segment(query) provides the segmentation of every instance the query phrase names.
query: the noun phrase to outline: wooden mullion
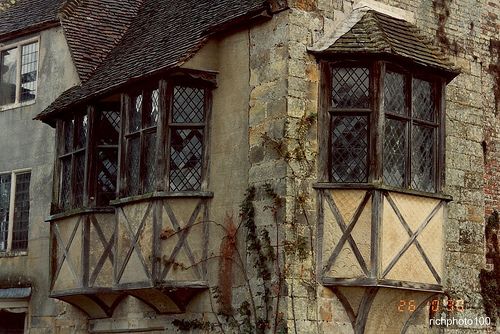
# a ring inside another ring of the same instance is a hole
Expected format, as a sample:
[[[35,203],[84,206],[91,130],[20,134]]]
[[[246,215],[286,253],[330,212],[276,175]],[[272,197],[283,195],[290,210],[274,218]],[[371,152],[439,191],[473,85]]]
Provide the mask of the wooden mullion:
[[[83,200],[83,206],[96,206],[96,196],[95,189],[97,188],[95,174],[97,153],[95,149],[96,143],[97,132],[94,128],[98,123],[95,118],[96,116],[96,111],[94,106],[90,105],[87,108],[87,134],[85,158]]]
[[[165,93],[165,105],[166,109],[165,122],[165,142],[164,149],[163,153],[165,157],[165,170],[164,179],[165,189],[170,192],[170,150],[171,142],[170,138],[172,113],[173,101],[173,93],[174,85],[172,81],[166,81],[164,89]]]
[[[331,68],[328,62],[322,61],[320,64],[321,77],[320,81],[319,102],[318,131],[318,144],[319,148],[318,159],[318,182],[327,182],[330,180],[331,156],[331,137],[330,133],[331,123],[331,117],[328,111],[330,106],[331,96]]]
[[[446,148],[445,144],[446,132],[446,115],[445,111],[446,103],[445,93],[446,87],[446,81],[442,79],[438,83],[436,101],[437,117],[439,124],[438,130],[437,163],[437,167],[436,172],[437,178],[436,187],[436,191],[439,192],[443,191],[445,184],[445,170]]]
[[[368,157],[369,163],[369,173],[368,182],[373,182],[382,183],[383,173],[383,152],[384,130],[384,91],[383,86],[385,71],[385,64],[382,62],[376,62],[370,76],[371,103],[373,108],[373,111],[369,117],[371,121],[369,123],[369,153]]]
[[[205,123],[171,123],[170,126],[172,128],[204,128],[207,126],[207,122],[203,122]],[[205,104],[207,100],[207,99],[206,95],[205,98]],[[207,112],[208,111],[205,111],[205,115]],[[208,93],[204,94],[207,95],[207,94]],[[207,109],[206,106],[205,109]]]
[[[125,135],[127,132],[127,128],[129,121],[129,115],[131,103],[131,99],[129,95],[122,93],[121,96],[120,121],[119,150],[118,151],[119,156],[118,169],[119,171],[117,181],[117,198],[124,197],[128,192],[127,177],[127,170],[126,166],[128,165],[127,151],[128,141]]]
[[[405,92],[405,96],[406,106],[405,110],[407,114],[410,118],[407,120],[405,128],[407,141],[406,144],[405,171],[404,188],[411,188],[411,184],[412,150],[412,118],[413,114],[412,91],[412,77],[409,75],[405,75],[405,87],[404,85]]]
[[[56,124],[56,155],[54,161],[53,185],[52,192],[52,198],[56,199],[57,203],[52,203],[60,207],[61,205],[61,173],[62,167],[61,158],[60,154],[63,153],[64,141],[64,121],[58,120]],[[53,212],[50,213],[53,214]]]
[[[342,112],[347,113],[368,113],[372,111],[372,109],[370,108],[336,108],[328,107],[326,111],[338,113]],[[373,74],[369,76],[372,77]],[[370,80],[371,81],[372,81],[371,77]],[[374,101],[370,102],[373,103],[373,102]],[[371,82],[370,85],[371,87]]]
[[[209,182],[209,168],[210,146],[210,122],[212,110],[212,94],[211,89],[205,88],[204,97],[204,118],[205,120],[203,130],[203,138],[202,159],[201,183],[201,190],[207,190]],[[196,123],[194,123],[192,128],[196,127]]]
[[[385,112],[385,114],[387,117],[388,118],[394,119],[400,121],[409,121],[411,118],[406,115],[397,114],[392,112]]]
[[[156,181],[156,191],[162,191],[166,189],[165,177],[167,168],[167,156],[165,153],[165,149],[167,141],[167,136],[168,104],[168,91],[167,93],[168,86],[166,80],[159,80],[159,90],[158,113],[159,111],[157,128],[156,149],[157,160]]]
[[[423,120],[413,118],[412,120],[414,124],[421,126],[432,127],[437,127],[441,124],[435,122],[431,122]]]

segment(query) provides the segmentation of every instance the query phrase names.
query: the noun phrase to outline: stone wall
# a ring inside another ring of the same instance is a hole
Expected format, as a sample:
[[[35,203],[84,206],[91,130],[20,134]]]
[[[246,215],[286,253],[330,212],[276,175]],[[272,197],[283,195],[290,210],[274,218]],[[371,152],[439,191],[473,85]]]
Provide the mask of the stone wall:
[[[446,238],[446,263],[447,273],[444,284],[448,292],[455,298],[464,298],[467,311],[458,316],[472,318],[484,315],[478,277],[480,269],[484,268],[484,215],[498,205],[498,170],[499,154],[497,149],[499,141],[498,134],[499,123],[498,112],[498,98],[495,103],[495,93],[498,89],[498,55],[498,26],[499,5],[486,1],[460,1],[438,0],[411,1],[389,0],[382,3],[407,11],[409,16],[414,15],[416,25],[442,46],[443,50],[460,69],[461,74],[449,84],[446,97],[447,108],[446,175],[446,192],[455,198],[449,205]],[[344,18],[359,2],[337,0],[329,1],[290,1],[289,48],[291,57],[288,74],[288,117],[298,117],[306,113],[316,112],[317,71],[315,61],[306,51],[306,47],[311,45],[333,25]],[[329,302],[325,305],[320,297],[320,309],[333,309],[331,315],[341,311]],[[332,320],[328,311],[324,319]]]

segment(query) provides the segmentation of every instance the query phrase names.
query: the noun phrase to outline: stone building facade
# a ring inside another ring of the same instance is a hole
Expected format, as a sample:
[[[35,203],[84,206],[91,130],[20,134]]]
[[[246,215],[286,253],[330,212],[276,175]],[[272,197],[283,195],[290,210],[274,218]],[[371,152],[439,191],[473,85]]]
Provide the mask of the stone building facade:
[[[9,180],[8,187],[0,185],[0,285],[0,333],[16,321],[29,333],[225,332],[232,333],[495,333],[498,263],[498,221],[492,223],[485,243],[486,219],[499,207],[499,25],[500,5],[488,0],[382,0],[196,1],[110,0],[0,1],[0,180]],[[20,201],[14,185],[23,173],[29,173],[29,229],[27,246],[15,246]],[[35,69],[31,68],[23,47],[36,42]],[[420,133],[431,134],[416,143]]]

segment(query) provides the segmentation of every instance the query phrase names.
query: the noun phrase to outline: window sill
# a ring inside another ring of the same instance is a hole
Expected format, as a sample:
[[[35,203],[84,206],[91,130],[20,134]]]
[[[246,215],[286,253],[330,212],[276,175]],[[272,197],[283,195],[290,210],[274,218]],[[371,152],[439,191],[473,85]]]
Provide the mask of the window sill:
[[[26,256],[28,255],[28,251],[26,250],[18,250],[14,251],[1,251],[0,254],[0,258],[9,258],[13,257]]]
[[[32,105],[36,103],[36,100],[32,100],[30,101],[24,102],[11,104],[0,106],[0,112],[18,108]]]
[[[83,214],[100,213],[114,213],[114,208],[110,207],[96,207],[94,208],[80,208],[68,210],[63,212],[51,215],[44,221],[49,222],[50,222],[59,220],[79,215]]]
[[[152,199],[173,198],[213,198],[213,192],[207,191],[191,191],[189,192],[157,192],[149,193],[141,195],[126,197],[110,201],[110,205],[115,206],[120,206],[126,204],[144,201]]]
[[[362,189],[367,190],[372,189],[377,190],[388,191],[411,195],[425,197],[429,198],[440,199],[449,202],[453,200],[453,197],[447,194],[441,193],[432,193],[414,190],[388,186],[388,185],[373,184],[367,183],[322,183],[324,182],[312,184],[314,189]]]

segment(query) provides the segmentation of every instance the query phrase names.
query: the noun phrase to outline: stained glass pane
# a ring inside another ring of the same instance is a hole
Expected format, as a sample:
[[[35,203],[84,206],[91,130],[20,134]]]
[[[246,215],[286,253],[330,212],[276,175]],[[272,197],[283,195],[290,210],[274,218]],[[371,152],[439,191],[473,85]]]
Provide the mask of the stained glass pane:
[[[81,207],[83,204],[84,187],[85,171],[85,151],[79,153],[74,155],[74,165],[75,163],[74,171],[75,175],[74,176],[75,187],[74,188],[74,207]]]
[[[8,229],[9,221],[10,195],[11,187],[11,174],[2,174],[0,177],[0,251],[5,251],[7,248]]]
[[[384,182],[393,186],[403,187],[405,182],[406,160],[406,122],[387,118],[385,124],[384,147],[383,158],[383,172]]]
[[[156,133],[150,133],[145,136],[145,162],[146,166],[145,185],[144,183],[145,188],[145,192],[151,192],[155,190],[156,174]]]
[[[102,206],[109,205],[109,201],[115,198],[116,194],[118,163],[118,150],[113,148],[109,149],[104,149],[98,150],[97,177],[97,205]]]
[[[432,86],[430,82],[414,78],[413,80],[412,93],[413,113],[413,117],[415,117],[423,120],[434,121],[435,119],[434,92],[433,94]]]
[[[404,77],[402,74],[391,72],[387,72],[384,78],[384,101],[385,111],[404,115],[406,114],[405,105],[405,82]]]
[[[335,108],[369,108],[370,104],[369,97],[370,97],[369,88],[369,68],[353,67],[351,68],[334,68],[332,73],[333,77],[332,88],[332,106]]]
[[[129,131],[130,133],[135,132],[141,129],[141,127],[142,99],[143,101],[142,94],[137,96],[132,99],[132,109],[130,112],[129,119]]]
[[[200,190],[201,185],[202,165],[203,141],[203,130],[199,129],[172,129],[171,133],[170,162],[170,173],[169,178],[171,191],[189,191]]]
[[[63,125],[64,129],[63,128],[64,134],[64,153],[68,153],[73,151],[73,145],[74,125],[74,120],[66,120]]]
[[[129,195],[138,195],[140,190],[140,172],[139,168],[140,164],[140,137],[135,137],[128,140],[128,150],[127,155],[128,159],[127,164],[127,177],[128,175],[127,183]]]
[[[29,193],[31,174],[29,173],[16,174],[16,186],[14,208],[14,220],[13,229],[12,250],[26,250],[28,246],[28,232],[29,222],[30,200],[30,191]]]
[[[412,155],[411,176],[412,174],[411,186],[413,189],[430,192],[435,191],[434,182],[434,135],[435,129],[433,128],[413,125],[412,134]]]
[[[18,49],[16,48],[7,50],[0,52],[0,106],[15,103],[17,86],[16,88],[17,64],[17,59]]]
[[[331,174],[332,182],[367,182],[368,174],[368,120],[367,116],[334,116],[332,122],[332,159]]]
[[[120,111],[103,111],[99,113],[99,117],[98,124],[99,128],[98,145],[118,145],[120,126]]]
[[[197,88],[177,86],[174,89],[172,122],[177,123],[200,123],[204,121],[204,90]]]
[[[31,100],[35,99],[37,86],[36,84],[37,80],[38,54],[38,42],[22,46],[21,74],[21,90],[20,101],[22,102]]]
[[[71,167],[71,157],[65,157],[60,160],[61,166],[61,174],[60,203],[61,207],[65,209],[70,208],[71,194],[71,178],[72,174]]]
[[[84,116],[78,116],[75,121],[76,127],[76,140],[75,145],[76,145],[75,149],[85,148],[86,147],[88,132],[88,119],[87,115],[82,115]]]
[[[148,113],[147,112],[145,116],[146,126],[144,127],[149,127],[154,126],[158,123],[159,107],[159,91],[158,89],[151,91],[151,108]]]

